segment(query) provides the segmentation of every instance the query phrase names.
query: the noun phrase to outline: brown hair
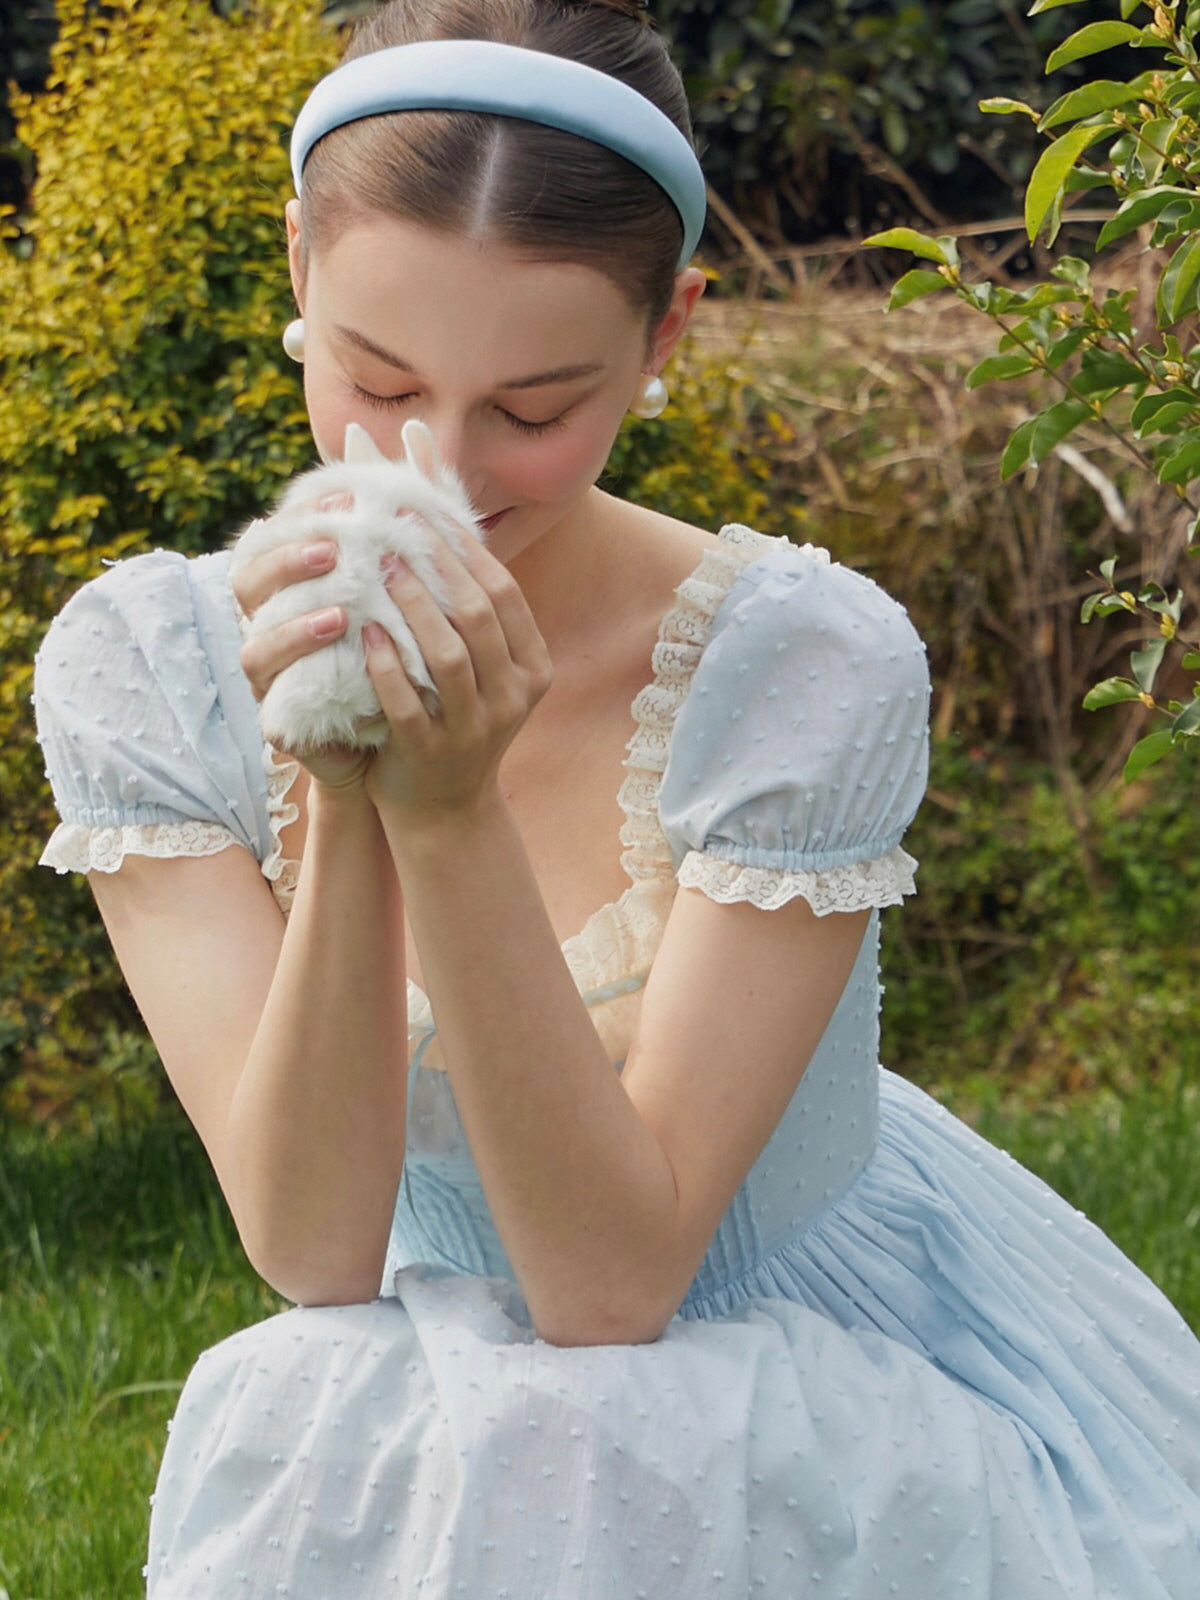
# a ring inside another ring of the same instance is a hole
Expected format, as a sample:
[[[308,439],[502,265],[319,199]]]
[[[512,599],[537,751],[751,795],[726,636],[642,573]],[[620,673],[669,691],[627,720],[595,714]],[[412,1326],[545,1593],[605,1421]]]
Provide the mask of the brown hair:
[[[507,117],[469,112],[408,111],[380,115],[340,126],[317,143],[304,168],[303,247],[319,251],[355,220],[378,213],[469,237],[485,236],[534,259],[568,261],[591,266],[608,276],[653,326],[669,306],[684,231],[675,207],[655,181],[612,151],[572,134]],[[487,39],[575,59],[624,81],[649,98],[691,139],[690,118],[681,79],[636,0],[393,0],[354,29],[344,60],[392,46],[433,39]]]

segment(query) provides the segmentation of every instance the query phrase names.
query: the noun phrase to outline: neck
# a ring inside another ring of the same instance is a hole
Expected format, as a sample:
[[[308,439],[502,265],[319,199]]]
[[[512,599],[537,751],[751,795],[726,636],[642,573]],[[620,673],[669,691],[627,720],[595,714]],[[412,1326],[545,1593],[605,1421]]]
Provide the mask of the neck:
[[[620,535],[631,508],[594,487],[571,515],[514,556],[509,565],[553,657],[557,657],[568,643],[573,645],[598,630],[609,627],[624,606],[636,565],[635,552]]]

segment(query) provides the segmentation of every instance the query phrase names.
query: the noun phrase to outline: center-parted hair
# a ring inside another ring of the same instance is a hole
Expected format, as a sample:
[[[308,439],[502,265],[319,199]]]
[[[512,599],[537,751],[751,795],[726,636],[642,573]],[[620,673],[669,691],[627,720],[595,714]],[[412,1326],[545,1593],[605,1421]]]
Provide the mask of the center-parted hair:
[[[496,242],[532,259],[570,261],[595,268],[610,278],[653,325],[670,301],[683,235],[678,212],[657,183],[616,153],[576,135],[505,116],[441,110],[388,113],[343,125],[320,140],[309,157],[304,172],[303,243],[318,252],[348,226],[371,215],[390,216],[465,237]],[[379,49],[433,39],[484,39],[568,57],[624,81],[656,105],[691,139],[691,123],[682,83],[665,47],[636,0],[395,0],[355,27],[344,55],[346,61]]]

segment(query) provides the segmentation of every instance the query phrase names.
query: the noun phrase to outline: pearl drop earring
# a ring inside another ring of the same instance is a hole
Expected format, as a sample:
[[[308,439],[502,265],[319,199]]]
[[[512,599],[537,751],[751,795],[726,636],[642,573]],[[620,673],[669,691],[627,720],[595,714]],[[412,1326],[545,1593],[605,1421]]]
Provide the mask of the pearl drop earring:
[[[305,325],[303,319],[296,319],[288,324],[282,335],[282,343],[285,353],[294,361],[298,363],[304,363],[304,343]]]
[[[638,392],[630,407],[631,413],[640,419],[651,420],[661,415],[669,401],[669,392],[663,380],[658,375],[646,375],[642,378]]]

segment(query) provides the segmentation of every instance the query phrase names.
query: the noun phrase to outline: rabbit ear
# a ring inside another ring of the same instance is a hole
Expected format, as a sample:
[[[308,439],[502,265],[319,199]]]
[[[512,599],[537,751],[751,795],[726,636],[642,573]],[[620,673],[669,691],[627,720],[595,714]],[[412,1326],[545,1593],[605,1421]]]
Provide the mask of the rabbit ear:
[[[405,422],[401,431],[401,436],[408,460],[425,479],[433,484],[439,483],[445,475],[433,435],[427,425],[414,417]]]
[[[347,464],[361,464],[387,461],[387,457],[382,452],[365,429],[356,423],[349,423],[346,428],[344,442],[343,461]]]

